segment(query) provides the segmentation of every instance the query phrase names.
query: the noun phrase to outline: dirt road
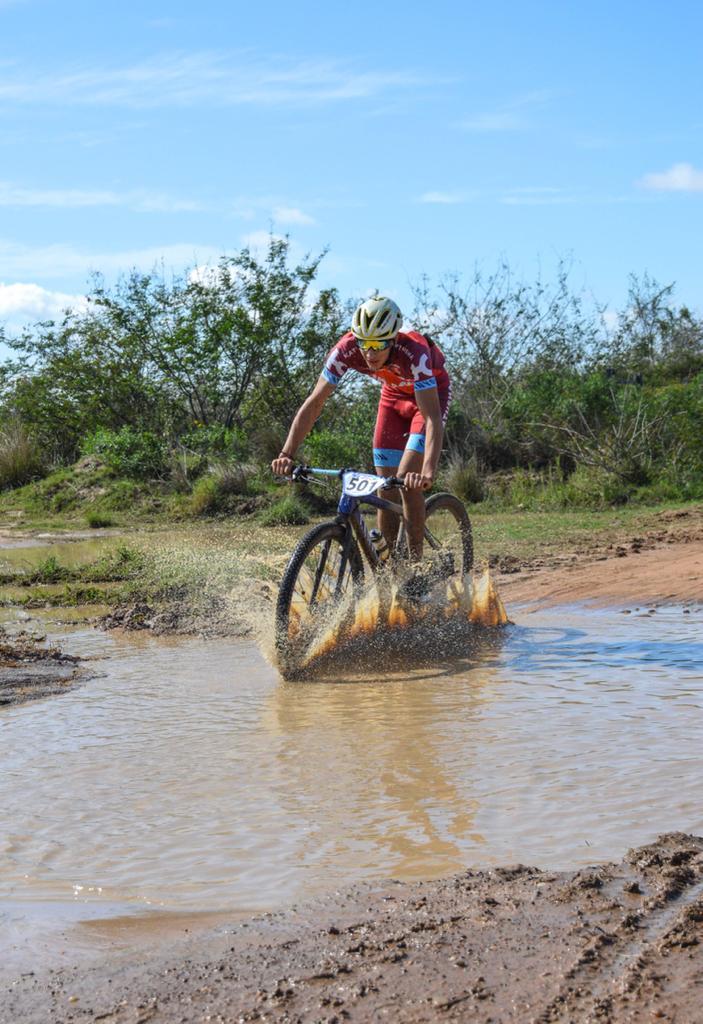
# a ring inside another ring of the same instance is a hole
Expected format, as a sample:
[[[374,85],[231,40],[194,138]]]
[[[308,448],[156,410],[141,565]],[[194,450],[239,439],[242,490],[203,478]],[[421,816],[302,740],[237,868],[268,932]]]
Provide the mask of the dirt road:
[[[536,608],[541,606],[587,602],[603,606],[608,605],[684,604],[690,602],[703,602],[703,509],[693,508],[659,513],[659,524],[642,535],[629,537],[621,542],[602,545],[596,541],[573,550],[567,550],[548,558],[537,558],[530,561],[499,560],[492,570],[505,603],[528,602]]]

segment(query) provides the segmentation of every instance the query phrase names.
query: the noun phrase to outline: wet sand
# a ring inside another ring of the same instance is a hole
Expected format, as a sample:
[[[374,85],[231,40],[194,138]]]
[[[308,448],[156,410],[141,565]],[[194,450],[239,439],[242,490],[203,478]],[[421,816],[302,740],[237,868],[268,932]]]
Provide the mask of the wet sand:
[[[570,873],[544,872],[525,866],[463,872],[442,881],[357,887],[302,908],[266,916],[162,948],[155,954],[107,959],[90,967],[24,974],[5,990],[0,1012],[2,1024],[83,1021],[138,1022],[301,1022],[451,1021],[494,1022],[611,1022],[664,1021],[680,1024],[700,1023],[703,999],[703,839],[676,833],[628,853],[620,864],[606,864]]]
[[[0,706],[23,703],[29,700],[39,699],[67,692],[87,676],[86,669],[79,664],[81,659],[62,652],[57,648],[44,645],[42,638],[25,633],[10,635],[0,625]]]

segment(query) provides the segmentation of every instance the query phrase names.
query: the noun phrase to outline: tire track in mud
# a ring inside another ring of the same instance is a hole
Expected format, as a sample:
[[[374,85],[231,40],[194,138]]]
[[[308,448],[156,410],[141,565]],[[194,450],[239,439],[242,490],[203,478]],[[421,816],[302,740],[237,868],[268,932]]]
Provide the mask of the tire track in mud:
[[[657,844],[630,852],[625,862],[634,869],[628,874],[584,874],[571,884],[595,890],[606,913],[623,911],[622,921],[612,930],[600,928],[569,969],[558,993],[536,1020],[540,1024],[560,1024],[573,1021],[678,1021],[684,1024],[699,1024],[703,1019],[703,963],[693,964],[694,956],[685,952],[699,946],[703,937],[703,842],[678,834],[661,837]],[[669,1005],[670,992],[683,982],[685,987],[698,987],[697,1008],[684,1011]],[[629,894],[630,902],[641,906],[627,907],[621,893]]]

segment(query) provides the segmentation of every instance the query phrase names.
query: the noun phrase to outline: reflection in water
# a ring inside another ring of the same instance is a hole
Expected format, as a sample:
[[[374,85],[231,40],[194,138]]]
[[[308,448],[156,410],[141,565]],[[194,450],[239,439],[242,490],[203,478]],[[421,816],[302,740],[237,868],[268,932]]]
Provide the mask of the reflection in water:
[[[440,874],[459,869],[463,862],[461,847],[483,842],[472,825],[476,806],[469,783],[474,771],[471,745],[452,751],[452,731],[458,727],[470,733],[486,698],[479,677],[454,705],[441,698],[426,676],[402,680],[389,673],[381,684],[362,681],[345,685],[287,684],[279,687],[270,695],[265,723],[279,736],[285,736],[285,770],[296,805],[296,815],[308,821],[310,831],[305,841],[303,859],[310,864],[317,862],[325,874],[340,856],[355,861],[357,872],[377,874],[379,862],[387,865],[387,873],[406,878]],[[444,675],[437,671],[433,681],[440,683]]]
[[[641,619],[605,612],[561,609],[514,617],[518,624],[488,636],[466,628],[462,635],[408,633],[395,650],[366,641],[347,651],[345,663],[329,659],[311,682],[283,683],[252,646],[220,641],[173,641],[104,635],[80,628],[63,641],[72,652],[102,656],[101,675],[67,696],[0,711],[0,900],[70,899],[187,909],[266,909],[367,877],[427,877],[462,868],[518,861],[561,868],[609,858],[668,829],[702,830],[700,736],[703,723],[703,660],[699,611],[684,617],[679,608]]]
[[[7,536],[0,536],[0,571],[12,571],[16,572],[29,571],[48,558],[54,558],[64,566],[69,567],[96,560],[118,545],[124,538],[112,531],[94,530],[83,534],[75,533],[75,539],[68,541],[64,538],[49,534],[25,537]]]

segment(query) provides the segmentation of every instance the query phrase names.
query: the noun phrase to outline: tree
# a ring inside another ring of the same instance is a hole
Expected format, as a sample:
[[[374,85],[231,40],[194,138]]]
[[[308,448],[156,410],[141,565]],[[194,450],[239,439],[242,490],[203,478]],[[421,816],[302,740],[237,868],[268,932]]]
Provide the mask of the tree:
[[[86,310],[69,312],[60,324],[45,323],[10,343],[19,356],[5,370],[2,402],[44,437],[57,439],[64,455],[74,453],[82,436],[100,427],[118,430],[125,425],[175,437],[196,425],[250,428],[262,420],[282,430],[317,374],[320,360],[341,326],[341,307],[334,289],[310,294],[322,256],[306,258],[291,267],[289,241],[270,237],[267,252],[260,259],[248,248],[210,268],[192,270],[167,281],[164,272],[132,272],[110,289],[96,277]]]

